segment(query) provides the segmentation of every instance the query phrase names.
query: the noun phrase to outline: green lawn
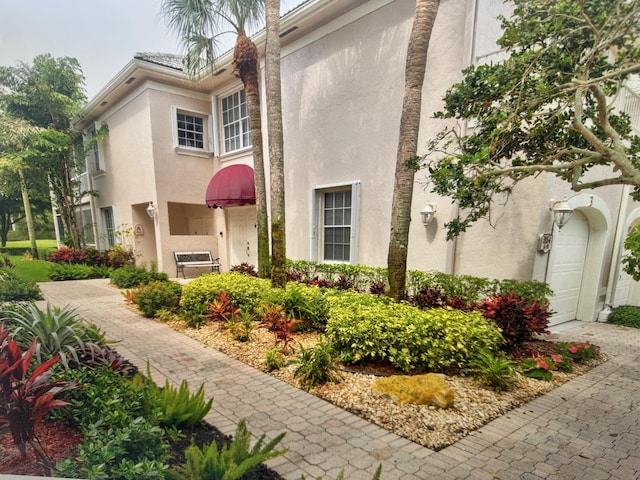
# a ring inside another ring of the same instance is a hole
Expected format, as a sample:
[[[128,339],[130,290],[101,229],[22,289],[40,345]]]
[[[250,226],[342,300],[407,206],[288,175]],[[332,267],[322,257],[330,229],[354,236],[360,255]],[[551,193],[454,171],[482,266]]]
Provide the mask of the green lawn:
[[[25,260],[22,256],[14,255],[10,255],[9,257],[12,264],[15,265],[15,272],[19,277],[37,282],[44,282],[49,281],[48,274],[49,274],[50,264],[44,260]],[[57,248],[56,240],[37,240],[37,244],[38,250],[53,250]],[[17,241],[7,242],[7,248],[23,248],[27,251],[30,250],[30,243],[27,239],[26,241]]]

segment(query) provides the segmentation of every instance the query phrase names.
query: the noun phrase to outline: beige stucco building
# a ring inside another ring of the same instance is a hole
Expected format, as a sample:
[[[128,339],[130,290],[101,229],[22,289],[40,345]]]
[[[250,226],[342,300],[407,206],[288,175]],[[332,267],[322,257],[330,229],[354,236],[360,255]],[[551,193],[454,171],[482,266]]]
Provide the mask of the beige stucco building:
[[[287,251],[288,258],[386,266],[394,170],[404,83],[404,63],[414,5],[410,0],[310,0],[285,15],[281,21],[283,114],[285,147]],[[82,181],[99,195],[88,199],[82,210],[87,238],[102,249],[119,242],[134,249],[141,262],[154,262],[160,270],[176,275],[173,251],[210,250],[221,262],[223,271],[241,262],[256,264],[255,208],[252,204],[214,209],[207,208],[204,195],[213,176],[232,165],[253,165],[246,102],[240,81],[233,76],[230,54],[220,59],[216,73],[194,83],[183,73],[180,56],[147,53],[138,55],[82,110],[76,125],[88,135],[106,123],[110,132],[89,157]],[[447,241],[443,225],[456,214],[456,204],[429,192],[427,173],[417,172],[408,258],[409,268],[497,278],[534,279],[549,282],[556,293],[554,323],[575,319],[594,322],[607,304],[636,303],[636,286],[618,267],[626,230],[639,220],[640,210],[623,187],[609,187],[577,195],[551,177],[541,177],[518,187],[507,206],[495,208],[490,222],[480,222],[455,241]],[[499,34],[496,15],[505,9],[502,0],[442,0],[431,40],[425,81],[419,146],[425,151],[428,141],[444,126],[433,117],[447,88],[460,79],[464,66],[500,58],[495,41]],[[554,225],[549,203],[566,197],[574,212],[571,220],[561,231]],[[425,228],[419,212],[428,204],[436,209],[434,220]],[[628,91],[627,103],[634,109],[640,105],[639,97]],[[262,53],[265,38],[262,32],[254,37]]]

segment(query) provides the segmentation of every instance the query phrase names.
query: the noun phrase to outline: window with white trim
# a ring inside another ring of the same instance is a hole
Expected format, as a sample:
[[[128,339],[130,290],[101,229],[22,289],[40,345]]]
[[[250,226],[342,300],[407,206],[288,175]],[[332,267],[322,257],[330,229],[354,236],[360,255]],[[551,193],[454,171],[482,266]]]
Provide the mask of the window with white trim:
[[[205,146],[205,129],[206,121],[204,117],[197,115],[178,111],[176,114],[177,116],[177,137],[178,145],[181,146],[195,148],[204,150]]]
[[[108,207],[101,209],[104,231],[106,234],[106,236],[108,247],[112,247],[116,244],[115,235],[115,227],[114,216],[112,207]]]
[[[315,188],[312,195],[312,237],[311,254],[312,260],[330,262],[357,263],[357,222],[359,203],[360,182],[353,182],[347,184],[323,186]]]
[[[222,129],[224,153],[228,153],[252,146],[250,126],[249,125],[249,114],[245,90],[241,90],[221,99]]]

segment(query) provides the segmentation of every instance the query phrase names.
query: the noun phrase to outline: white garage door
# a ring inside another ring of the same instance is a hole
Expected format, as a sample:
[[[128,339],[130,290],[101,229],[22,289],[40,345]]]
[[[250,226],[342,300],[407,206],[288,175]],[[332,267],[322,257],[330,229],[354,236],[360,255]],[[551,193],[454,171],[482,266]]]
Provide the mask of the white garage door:
[[[245,262],[252,265],[257,268],[257,239],[256,216],[256,210],[254,206],[244,206],[240,207],[230,207],[224,210],[227,216],[227,230],[229,233],[229,238],[230,266],[238,265]]]
[[[570,221],[554,236],[552,263],[550,267],[551,278],[550,285],[555,294],[551,301],[551,308],[555,313],[550,320],[550,325],[555,325],[576,319],[576,313],[578,306],[589,237],[589,225],[587,219],[578,211],[574,211]]]

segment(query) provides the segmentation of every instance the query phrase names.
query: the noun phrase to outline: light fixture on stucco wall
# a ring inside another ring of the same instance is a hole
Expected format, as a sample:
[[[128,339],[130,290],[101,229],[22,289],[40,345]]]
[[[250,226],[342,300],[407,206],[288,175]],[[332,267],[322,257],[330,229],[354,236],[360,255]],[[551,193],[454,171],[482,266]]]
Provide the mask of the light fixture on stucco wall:
[[[558,227],[560,229],[568,223],[574,210],[568,203],[568,199],[565,195],[562,200],[556,201],[552,200],[549,205],[549,209],[553,212],[553,219],[555,223]]]
[[[435,216],[437,209],[437,205],[432,203],[428,203],[420,212],[422,223],[425,227],[429,226],[433,220]]]
[[[148,206],[146,209],[147,215],[152,219],[154,219],[156,210],[156,208],[153,203],[154,202],[150,201]]]

